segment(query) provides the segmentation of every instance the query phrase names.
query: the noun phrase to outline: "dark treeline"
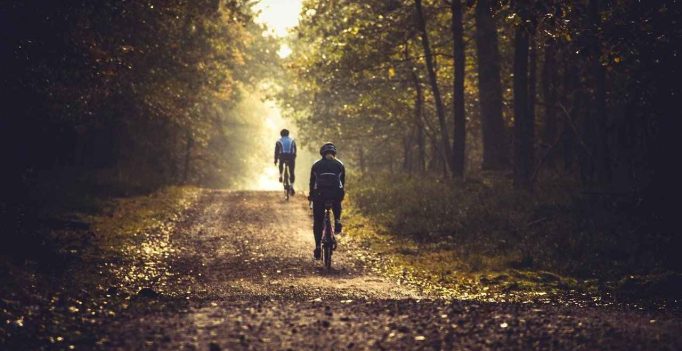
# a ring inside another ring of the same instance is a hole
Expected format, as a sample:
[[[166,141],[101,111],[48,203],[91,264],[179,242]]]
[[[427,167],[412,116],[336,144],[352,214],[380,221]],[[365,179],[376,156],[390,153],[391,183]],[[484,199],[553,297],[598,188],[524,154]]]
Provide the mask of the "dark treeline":
[[[516,186],[529,189],[543,171],[561,171],[575,176],[587,185],[613,185],[613,191],[631,191],[651,182],[655,167],[651,162],[665,118],[665,99],[673,98],[671,80],[678,68],[673,64],[677,51],[679,6],[666,1],[489,1],[391,1],[308,1],[296,43],[300,48],[291,60],[301,86],[284,97],[301,119],[315,125],[332,125],[327,136],[347,143],[354,153],[345,157],[360,160],[360,155],[374,154],[379,162],[358,162],[364,166],[419,172],[424,164],[429,170],[462,176],[464,169],[462,152],[467,154],[466,171],[513,169]]]
[[[262,79],[273,75],[278,63],[276,39],[262,36],[264,28],[254,22],[254,11],[250,1],[181,0],[159,1],[23,1],[3,1],[0,5],[0,52],[2,111],[0,134],[2,165],[0,215],[4,236],[14,243],[18,237],[30,248],[35,240],[42,241],[36,227],[40,218],[56,217],[61,212],[80,207],[92,208],[93,200],[151,191],[167,185],[188,184],[223,187],[233,185],[247,177],[247,165],[261,147],[255,133],[261,130],[253,89]],[[3,245],[10,252],[14,245]]]
[[[523,191],[538,190],[538,183],[571,184],[570,190],[587,202],[606,203],[627,202],[635,212],[646,217],[647,226],[669,212],[673,179],[670,153],[674,149],[671,129],[678,110],[673,104],[679,72],[680,5],[674,1],[595,0],[558,1],[464,0],[318,1],[306,1],[290,61],[294,89],[285,91],[281,97],[291,108],[290,113],[309,128],[309,138],[338,140],[345,159],[366,175],[388,172],[430,179],[441,176],[470,179],[490,175],[510,179],[510,187]]]
[[[662,168],[655,164],[668,120],[667,100],[674,98],[672,79],[678,69],[673,62],[678,50],[674,42],[679,36],[679,6],[667,1],[504,1],[396,0],[392,1],[308,1],[295,45],[300,47],[290,59],[299,87],[283,95],[300,119],[316,127],[328,126],[325,137],[341,141],[354,152],[345,154],[364,170],[401,170],[411,173],[430,171],[445,174],[475,174],[480,170],[512,170],[516,188],[530,189],[543,173],[559,173],[578,178],[587,188],[615,192],[634,192],[646,188]],[[311,128],[311,138],[321,129]],[[365,159],[372,154],[372,163]]]
[[[2,127],[3,191],[18,199],[45,183],[63,180],[70,184],[86,181],[118,187],[124,190],[147,189],[166,184],[191,183],[219,186],[231,185],[241,170],[244,157],[235,156],[254,146],[247,131],[250,121],[234,111],[245,88],[271,73],[277,59],[275,41],[261,36],[262,28],[254,23],[251,5],[244,1],[173,1],[4,1],[0,6],[2,86]]]

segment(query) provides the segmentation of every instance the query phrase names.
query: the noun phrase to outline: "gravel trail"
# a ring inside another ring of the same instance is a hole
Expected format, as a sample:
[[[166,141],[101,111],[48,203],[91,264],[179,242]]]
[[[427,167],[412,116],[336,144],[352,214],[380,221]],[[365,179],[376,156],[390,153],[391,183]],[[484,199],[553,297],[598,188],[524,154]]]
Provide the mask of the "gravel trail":
[[[623,307],[586,307],[530,303],[496,303],[450,300],[421,296],[415,291],[373,273],[349,254],[342,238],[334,257],[334,270],[328,273],[320,263],[312,260],[311,216],[304,198],[297,196],[287,203],[282,200],[279,192],[257,192],[208,190],[176,226],[169,238],[170,253],[161,260],[148,263],[169,276],[164,287],[134,298],[129,308],[105,328],[105,337],[97,342],[99,348],[111,350],[273,350],[291,349],[410,350],[414,349],[435,350],[465,349],[486,350],[568,349],[573,350],[682,350],[682,321],[676,313],[634,310]]]

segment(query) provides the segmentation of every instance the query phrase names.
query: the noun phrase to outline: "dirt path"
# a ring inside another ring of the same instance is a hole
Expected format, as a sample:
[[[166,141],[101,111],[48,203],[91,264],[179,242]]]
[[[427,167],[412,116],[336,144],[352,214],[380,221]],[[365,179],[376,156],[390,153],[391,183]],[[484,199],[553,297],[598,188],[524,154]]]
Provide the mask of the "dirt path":
[[[537,349],[682,349],[681,324],[679,317],[659,312],[632,311],[621,308],[585,308],[539,304],[508,304],[422,299],[415,291],[373,274],[347,252],[342,240],[334,258],[335,272],[327,273],[312,257],[311,217],[306,202],[298,196],[288,203],[281,201],[279,193],[207,191],[168,237],[150,246],[165,248],[158,259],[144,263],[144,271],[156,273],[155,289],[132,300],[131,305],[104,330],[95,344],[101,349],[137,350],[330,349]]]

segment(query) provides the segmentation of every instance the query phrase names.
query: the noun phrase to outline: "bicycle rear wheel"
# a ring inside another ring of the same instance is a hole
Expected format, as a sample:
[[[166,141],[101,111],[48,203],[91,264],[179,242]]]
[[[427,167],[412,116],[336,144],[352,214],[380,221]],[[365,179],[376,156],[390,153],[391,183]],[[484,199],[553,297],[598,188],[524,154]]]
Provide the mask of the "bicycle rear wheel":
[[[327,270],[331,269],[332,257],[332,247],[331,243],[325,243],[322,248],[323,260],[324,265]]]
[[[325,219],[323,236],[322,247],[323,264],[328,270],[331,269],[333,245],[332,239],[332,230],[330,218],[330,213],[328,208],[325,214]]]

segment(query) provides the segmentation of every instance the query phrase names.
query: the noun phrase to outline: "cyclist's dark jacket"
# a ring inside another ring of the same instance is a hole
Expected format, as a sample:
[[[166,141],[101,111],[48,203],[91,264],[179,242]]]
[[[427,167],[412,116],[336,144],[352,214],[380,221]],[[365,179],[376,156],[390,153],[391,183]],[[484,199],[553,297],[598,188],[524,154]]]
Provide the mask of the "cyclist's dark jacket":
[[[322,158],[313,164],[311,171],[309,188],[311,196],[314,200],[328,199],[331,200],[342,200],[345,193],[344,189],[345,183],[345,168],[342,162],[336,159],[330,159]]]

